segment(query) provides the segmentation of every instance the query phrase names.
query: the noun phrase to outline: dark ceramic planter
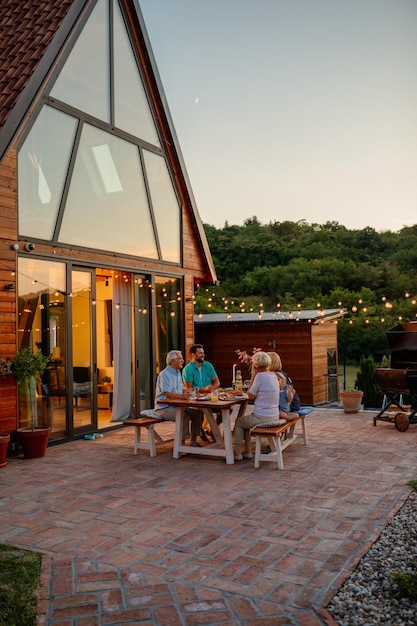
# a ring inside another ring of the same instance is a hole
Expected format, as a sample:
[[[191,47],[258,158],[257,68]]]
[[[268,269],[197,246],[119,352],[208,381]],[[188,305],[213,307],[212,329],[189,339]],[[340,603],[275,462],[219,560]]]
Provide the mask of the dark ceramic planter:
[[[5,466],[7,462],[6,460],[8,448],[10,440],[10,434],[0,434],[0,468]]]
[[[21,428],[17,430],[19,444],[21,445],[24,457],[29,459],[38,458],[45,456],[51,427],[36,427],[32,430],[31,428]]]

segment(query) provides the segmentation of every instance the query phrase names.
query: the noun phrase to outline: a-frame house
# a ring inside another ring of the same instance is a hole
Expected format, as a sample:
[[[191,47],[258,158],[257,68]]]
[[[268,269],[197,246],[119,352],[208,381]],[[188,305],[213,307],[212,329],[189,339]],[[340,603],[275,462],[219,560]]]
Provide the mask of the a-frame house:
[[[64,441],[113,424],[152,406],[156,373],[165,366],[165,352],[176,347],[185,351],[194,340],[193,297],[197,284],[216,282],[215,270],[179,148],[137,0],[1,0],[0,13],[0,355],[12,358],[17,348],[29,347],[51,356],[51,368],[38,386],[37,409],[39,422],[52,425],[50,442]],[[0,431],[14,433],[28,418],[12,378],[0,381]]]

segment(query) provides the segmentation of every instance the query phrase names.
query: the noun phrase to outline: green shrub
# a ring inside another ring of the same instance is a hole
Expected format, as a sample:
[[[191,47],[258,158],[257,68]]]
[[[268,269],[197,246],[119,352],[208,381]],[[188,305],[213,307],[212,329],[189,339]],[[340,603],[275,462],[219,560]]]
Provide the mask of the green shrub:
[[[376,364],[372,356],[371,356],[361,358],[360,363],[360,368],[357,375],[355,383],[355,388],[363,391],[363,403],[365,408],[374,408],[382,406],[383,394],[377,385],[375,381],[374,371]]]
[[[392,572],[393,586],[390,593],[391,597],[398,598],[408,598],[413,600],[417,600],[417,572],[406,573],[396,572]]]

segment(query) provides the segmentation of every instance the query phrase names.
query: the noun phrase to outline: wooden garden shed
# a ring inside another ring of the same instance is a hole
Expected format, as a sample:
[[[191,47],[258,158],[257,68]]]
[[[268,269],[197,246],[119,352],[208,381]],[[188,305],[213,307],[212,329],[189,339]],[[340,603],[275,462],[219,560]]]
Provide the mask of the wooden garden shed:
[[[254,347],[277,352],[281,356],[284,370],[291,376],[303,404],[318,404],[337,399],[337,364],[338,360],[337,341],[337,322],[344,314],[342,309],[328,309],[317,311],[298,311],[294,313],[263,313],[199,314],[194,317],[196,342],[204,345],[207,360],[211,361],[215,367],[223,386],[231,385],[234,364],[239,364],[235,350],[245,350],[251,355]],[[245,365],[241,365],[243,378],[249,378],[249,373]]]

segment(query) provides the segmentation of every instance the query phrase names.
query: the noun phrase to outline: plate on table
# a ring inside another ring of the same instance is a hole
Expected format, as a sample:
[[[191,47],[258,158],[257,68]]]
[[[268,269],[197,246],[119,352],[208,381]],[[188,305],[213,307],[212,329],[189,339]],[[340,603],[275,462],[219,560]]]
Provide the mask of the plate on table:
[[[200,395],[197,399],[197,400],[204,401],[211,400],[211,396],[204,395]]]
[[[246,395],[242,394],[238,394],[231,392],[225,392],[227,393],[223,393],[219,394],[219,399],[222,400],[226,401],[235,400],[246,399],[247,397]]]

